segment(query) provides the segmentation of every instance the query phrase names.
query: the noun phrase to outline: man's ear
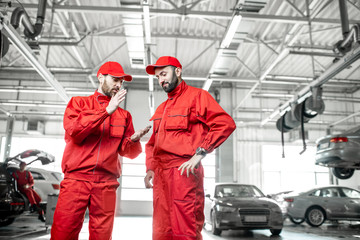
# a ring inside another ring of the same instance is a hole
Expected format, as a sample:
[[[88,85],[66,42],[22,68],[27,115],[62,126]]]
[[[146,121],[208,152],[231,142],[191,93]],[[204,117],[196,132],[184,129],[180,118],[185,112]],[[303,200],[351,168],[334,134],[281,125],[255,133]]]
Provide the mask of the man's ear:
[[[180,68],[176,68],[175,71],[177,77],[180,77],[181,75],[182,69]]]
[[[101,85],[102,84],[103,84],[105,76],[104,78],[104,74],[103,76],[101,73],[98,75],[98,79]]]

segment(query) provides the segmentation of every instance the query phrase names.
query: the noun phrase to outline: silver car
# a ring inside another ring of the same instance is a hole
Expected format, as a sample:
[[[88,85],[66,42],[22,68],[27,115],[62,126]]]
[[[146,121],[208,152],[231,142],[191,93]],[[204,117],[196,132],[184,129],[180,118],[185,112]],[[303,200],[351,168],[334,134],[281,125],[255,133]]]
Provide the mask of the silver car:
[[[287,213],[290,219],[299,224],[305,220],[310,226],[317,227],[322,225],[325,220],[360,220],[360,191],[348,187],[336,186],[328,186],[326,187],[312,188],[312,189],[299,193],[292,193],[283,199],[288,202]]]
[[[283,219],[282,212],[278,204],[272,199],[267,198],[256,186],[251,185],[228,183],[219,183],[206,195],[205,202],[205,224],[212,224],[212,233],[215,235],[220,235],[223,230],[236,229],[269,229],[273,235],[278,235],[281,233],[283,226]]]
[[[360,126],[347,131],[341,134],[331,135],[326,136],[321,138],[316,141],[317,146],[316,159],[315,164],[332,168],[332,171],[335,176],[340,179],[347,179],[351,177],[356,169],[360,169]]]

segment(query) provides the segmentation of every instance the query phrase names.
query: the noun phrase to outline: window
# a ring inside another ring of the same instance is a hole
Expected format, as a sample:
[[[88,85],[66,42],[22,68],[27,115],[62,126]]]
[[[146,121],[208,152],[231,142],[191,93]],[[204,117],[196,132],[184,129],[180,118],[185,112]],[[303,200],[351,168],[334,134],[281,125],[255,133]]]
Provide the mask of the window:
[[[325,188],[327,189],[322,189],[321,192],[321,196],[324,197],[340,197],[340,195],[337,189],[338,188]]]
[[[313,196],[318,197],[321,195],[321,190],[317,190],[315,191],[310,194],[309,195],[309,196]]]
[[[342,188],[342,190],[346,197],[353,198],[360,198],[360,192],[350,189],[346,188]]]
[[[322,185],[329,184],[329,170],[328,168],[315,165],[316,146],[308,146],[306,152],[300,155],[299,152],[303,149],[298,146],[285,146],[285,158],[282,158],[281,153],[282,151],[281,146],[275,145],[264,145],[262,148],[262,170],[263,168],[262,190],[267,193],[274,193],[287,190],[299,190],[314,186],[315,185]]]
[[[32,175],[34,180],[45,180],[44,176],[40,173],[36,172],[30,171]]]
[[[58,172],[52,172],[51,174],[56,180],[61,181],[63,180],[63,174]]]

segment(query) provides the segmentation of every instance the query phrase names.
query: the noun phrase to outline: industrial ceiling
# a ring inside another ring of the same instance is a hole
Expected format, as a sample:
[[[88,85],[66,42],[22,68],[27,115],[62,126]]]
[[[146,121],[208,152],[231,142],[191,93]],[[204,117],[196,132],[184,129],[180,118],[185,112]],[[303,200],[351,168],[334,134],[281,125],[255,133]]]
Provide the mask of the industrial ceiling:
[[[88,0],[60,0],[46,1],[21,0],[17,1],[1,1],[0,12],[2,39],[2,54],[0,72],[0,116],[7,117],[51,116],[61,118],[69,98],[76,95],[90,95],[97,86],[96,73],[100,65],[109,60],[120,62],[127,73],[133,75],[134,81],[126,87],[152,92],[159,89],[156,82],[149,78],[144,69],[147,64],[153,62],[162,55],[174,55],[182,62],[184,79],[191,85],[201,87],[213,93],[217,89],[234,89],[235,99],[232,113],[237,123],[261,126],[272,124],[295,104],[314,94],[314,89],[322,88],[322,98],[326,107],[319,124],[334,126],[345,122],[349,119],[356,123],[360,110],[355,104],[359,102],[360,54],[359,42],[360,0],[308,0],[304,1],[284,0],[111,0],[104,1]],[[4,55],[5,37],[10,43],[8,51]]]

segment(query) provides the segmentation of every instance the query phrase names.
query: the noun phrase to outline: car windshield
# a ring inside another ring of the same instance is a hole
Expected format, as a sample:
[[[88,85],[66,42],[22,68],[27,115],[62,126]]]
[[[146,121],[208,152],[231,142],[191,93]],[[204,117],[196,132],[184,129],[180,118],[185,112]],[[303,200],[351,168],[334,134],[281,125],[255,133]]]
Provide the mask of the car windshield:
[[[216,187],[215,193],[215,197],[240,197],[247,198],[260,197],[264,197],[263,193],[260,190],[253,186],[247,185],[221,185]]]

